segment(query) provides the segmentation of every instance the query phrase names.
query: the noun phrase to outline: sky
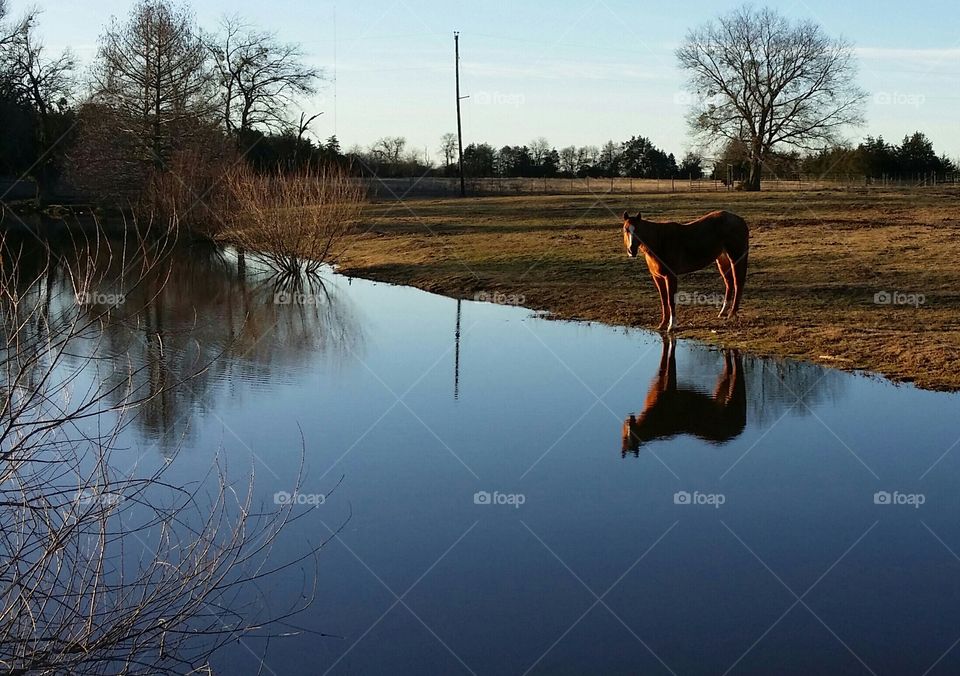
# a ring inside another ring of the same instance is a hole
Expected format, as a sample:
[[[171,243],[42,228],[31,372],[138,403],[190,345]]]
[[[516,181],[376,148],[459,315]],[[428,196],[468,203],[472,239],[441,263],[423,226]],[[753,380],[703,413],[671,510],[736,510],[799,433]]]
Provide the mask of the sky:
[[[482,2],[432,2],[413,0],[194,0],[191,5],[201,26],[213,31],[224,14],[237,14],[286,41],[301,43],[309,62],[325,71],[318,95],[302,104],[309,113],[324,112],[311,128],[320,139],[336,133],[343,147],[368,146],[382,136],[404,136],[411,147],[438,158],[441,134],[456,130],[454,80],[453,31],[460,31],[462,105],[464,142],[520,145],[542,136],[558,148],[569,145],[596,145],[641,134],[677,157],[693,147],[685,120],[689,100],[673,53],[688,30],[742,4],[726,0],[686,0],[682,3],[617,0],[498,0]],[[841,2],[837,0],[791,0],[766,3],[787,16],[816,20],[829,35],[847,37],[857,49],[860,86],[869,92],[865,126],[847,131],[848,138],[856,142],[868,134],[896,142],[917,129],[926,132],[938,152],[960,158],[960,6],[955,0]],[[49,49],[71,47],[81,63],[88,64],[95,54],[98,37],[111,16],[125,17],[133,0],[11,0],[14,15],[35,4],[43,10],[39,27]]]

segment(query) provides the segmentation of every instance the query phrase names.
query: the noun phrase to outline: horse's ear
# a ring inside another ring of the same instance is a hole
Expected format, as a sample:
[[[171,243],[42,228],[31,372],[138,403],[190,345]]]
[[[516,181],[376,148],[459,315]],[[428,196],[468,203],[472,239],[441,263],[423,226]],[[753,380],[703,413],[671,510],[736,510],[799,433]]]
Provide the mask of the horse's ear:
[[[636,217],[634,217],[638,220],[641,220],[641,213],[642,212],[638,211]]]
[[[625,221],[629,220],[630,217],[627,211],[624,211],[623,214],[623,220]]]

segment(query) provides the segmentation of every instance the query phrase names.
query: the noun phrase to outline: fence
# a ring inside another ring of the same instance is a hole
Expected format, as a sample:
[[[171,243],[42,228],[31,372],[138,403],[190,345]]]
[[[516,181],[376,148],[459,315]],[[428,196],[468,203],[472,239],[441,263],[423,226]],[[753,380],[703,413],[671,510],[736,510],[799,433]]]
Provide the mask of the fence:
[[[612,193],[678,193],[719,192],[737,189],[737,183],[730,185],[723,181],[705,178],[692,180],[688,179],[590,178],[517,178],[493,177],[466,179],[466,193],[471,196],[543,195],[582,195]],[[956,175],[925,175],[873,178],[849,175],[827,177],[810,175],[795,175],[791,177],[771,177],[762,179],[762,188],[766,191],[791,191],[806,190],[898,188],[904,189],[960,185],[960,178]],[[370,197],[377,199],[391,199],[407,197],[436,197],[455,196],[459,194],[459,178],[437,176],[399,178],[364,178]]]

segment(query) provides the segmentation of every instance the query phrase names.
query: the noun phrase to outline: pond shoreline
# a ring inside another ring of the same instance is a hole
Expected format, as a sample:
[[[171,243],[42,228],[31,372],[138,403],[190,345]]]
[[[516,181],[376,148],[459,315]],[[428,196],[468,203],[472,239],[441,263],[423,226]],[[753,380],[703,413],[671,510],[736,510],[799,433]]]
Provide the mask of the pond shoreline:
[[[654,326],[644,326],[612,323],[608,321],[565,315],[546,308],[537,308],[526,305],[520,306],[477,297],[477,294],[465,294],[454,289],[445,290],[430,283],[411,283],[394,279],[388,274],[374,276],[361,269],[336,268],[335,273],[340,276],[396,286],[407,287],[434,294],[453,300],[487,303],[497,305],[511,305],[528,311],[538,319],[551,321],[577,323],[587,325],[595,324],[609,328],[642,331],[653,336],[671,336],[680,341],[707,348],[725,350],[736,349],[751,357],[794,362],[822,367],[869,379],[880,380],[898,386],[910,386],[919,390],[952,394],[960,392],[960,387],[922,387],[909,377],[896,378],[890,375],[865,368],[839,364],[825,356],[815,359],[797,355],[760,351],[751,347],[749,343],[740,344],[724,341],[721,332],[707,334],[691,331],[684,331],[682,327],[669,333],[657,330]],[[507,292],[496,292],[507,297]]]
[[[722,284],[714,268],[682,277],[680,287],[693,301],[679,307],[677,337],[740,350],[756,355],[806,361],[846,371],[876,374],[897,383],[908,382],[923,390],[960,391],[960,295],[960,271],[946,262],[960,258],[960,221],[947,216],[960,208],[960,192],[914,194],[907,191],[889,191],[866,200],[858,193],[816,193],[802,197],[810,202],[803,213],[782,209],[798,196],[791,193],[700,195],[664,195],[624,196],[619,199],[646,204],[653,220],[680,220],[716,206],[743,214],[751,225],[752,245],[748,283],[740,318],[730,321],[717,320],[712,300],[722,296]],[[609,209],[589,209],[594,199],[571,196],[423,200],[369,205],[364,215],[363,231],[339,262],[338,270],[345,275],[410,286],[458,299],[502,298],[554,318],[652,330],[659,319],[658,298],[642,261],[627,260]],[[923,296],[918,304],[876,302],[882,293]],[[891,242],[909,241],[908,254],[891,260]],[[830,265],[823,275],[813,274],[818,266]]]

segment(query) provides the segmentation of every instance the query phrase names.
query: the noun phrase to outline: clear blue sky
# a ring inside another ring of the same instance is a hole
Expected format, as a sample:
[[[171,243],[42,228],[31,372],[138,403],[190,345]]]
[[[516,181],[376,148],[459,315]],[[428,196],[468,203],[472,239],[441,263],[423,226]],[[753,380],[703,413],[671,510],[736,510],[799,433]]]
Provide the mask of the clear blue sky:
[[[687,30],[741,3],[725,0],[687,0],[682,3],[619,0],[443,2],[408,0],[195,0],[192,5],[202,26],[212,29],[224,13],[236,13],[290,41],[301,42],[311,61],[328,73],[321,93],[304,107],[325,112],[313,128],[321,138],[336,132],[344,148],[357,144],[365,146],[384,135],[405,135],[411,147],[426,148],[435,159],[441,133],[455,130],[452,30],[461,31],[462,86],[465,142],[486,141],[494,145],[521,144],[541,135],[557,146],[599,144],[641,133],[677,155],[688,149],[682,73],[676,68],[673,52]],[[871,93],[866,127],[848,134],[853,140],[869,133],[897,141],[917,128],[928,133],[938,151],[960,158],[960,4],[955,0],[841,2],[834,0],[768,3],[787,15],[816,19],[831,35],[843,35],[854,42],[859,52],[860,84]],[[100,30],[112,15],[126,16],[131,0],[11,0],[15,13],[34,3],[44,10],[40,26],[49,47],[72,46],[83,63],[92,57]]]

